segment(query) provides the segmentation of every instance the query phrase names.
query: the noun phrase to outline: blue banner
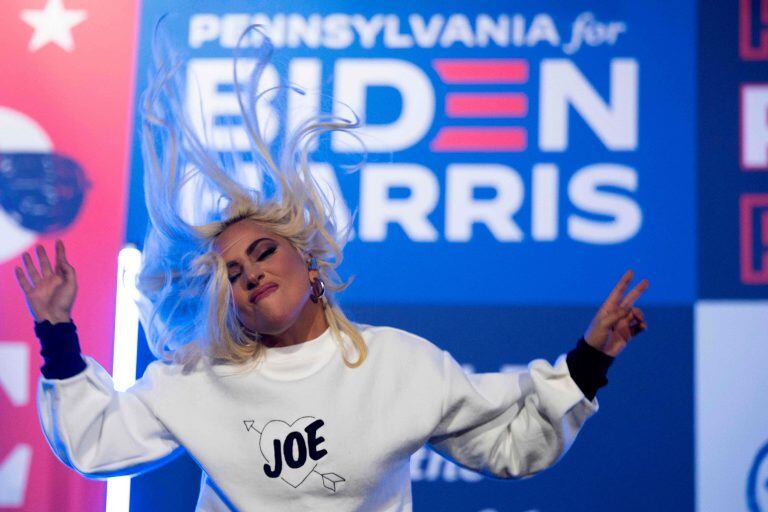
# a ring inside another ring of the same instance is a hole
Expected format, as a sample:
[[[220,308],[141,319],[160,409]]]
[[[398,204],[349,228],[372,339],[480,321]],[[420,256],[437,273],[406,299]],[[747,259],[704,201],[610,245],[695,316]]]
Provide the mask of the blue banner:
[[[320,141],[313,156],[314,168],[339,201],[335,213],[342,224],[353,218],[354,233],[341,268],[342,276],[357,276],[343,299],[355,303],[400,304],[589,304],[601,299],[628,266],[652,282],[645,301],[657,304],[690,303],[695,293],[694,220],[694,3],[632,7],[593,2],[589,10],[521,1],[512,10],[499,4],[457,3],[450,13],[435,9],[379,11],[371,4],[349,11],[328,3],[303,3],[299,9],[276,4],[254,11],[252,2],[201,3],[180,12],[174,2],[153,2],[143,9],[139,55],[139,89],[148,68],[150,36],[155,21],[165,10],[173,11],[169,24],[178,46],[189,54],[189,106],[201,134],[206,126],[212,150],[249,149],[238,121],[231,60],[239,36],[249,24],[260,23],[275,45],[273,64],[264,75],[264,88],[286,80],[305,89],[305,96],[281,90],[265,100],[261,114],[270,119],[264,134],[273,142],[306,115],[328,110],[350,118],[352,109],[365,124],[360,133],[369,153],[369,164],[354,174],[343,171],[360,146],[338,132]],[[259,37],[245,37],[243,56],[255,55]],[[141,226],[144,219],[134,214],[133,226]],[[132,211],[142,209],[138,193]]]

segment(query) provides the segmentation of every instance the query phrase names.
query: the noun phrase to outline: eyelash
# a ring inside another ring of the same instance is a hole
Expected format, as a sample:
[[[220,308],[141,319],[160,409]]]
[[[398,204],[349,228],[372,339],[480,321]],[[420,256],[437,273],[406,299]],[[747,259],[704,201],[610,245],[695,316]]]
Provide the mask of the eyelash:
[[[258,261],[262,261],[268,257],[275,252],[276,252],[277,248],[278,247],[271,247],[262,253],[257,260]],[[238,279],[241,274],[239,273],[229,277],[229,279],[230,283],[234,283],[235,280]]]

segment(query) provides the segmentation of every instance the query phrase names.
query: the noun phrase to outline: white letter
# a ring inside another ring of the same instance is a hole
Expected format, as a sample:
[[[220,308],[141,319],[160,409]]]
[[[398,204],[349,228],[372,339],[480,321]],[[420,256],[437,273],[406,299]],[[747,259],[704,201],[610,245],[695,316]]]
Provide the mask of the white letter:
[[[553,164],[538,164],[533,167],[532,194],[532,239],[539,241],[556,240],[558,232],[558,207],[559,203],[558,182],[558,167]]]
[[[367,241],[383,241],[386,237],[388,223],[393,222],[400,224],[410,239],[414,241],[435,241],[438,237],[438,233],[427,217],[434,209],[438,201],[439,185],[433,173],[425,167],[413,164],[370,164],[362,170],[361,185],[361,196],[360,239]],[[396,187],[407,188],[410,192],[409,198],[401,199],[393,199],[389,197],[389,190]]]
[[[358,15],[353,15],[351,19],[352,25],[358,33],[360,44],[363,48],[371,48],[375,45],[376,39],[384,24],[384,17],[379,14],[375,14],[369,22],[365,17]]]
[[[234,116],[241,120],[241,115],[235,92],[219,92],[218,85],[230,85],[234,88],[232,76],[233,60],[227,58],[213,59],[190,59],[188,63],[187,80],[186,112],[199,139],[210,149],[222,151],[246,151],[251,149],[246,132],[241,124],[233,126],[226,124],[215,126],[215,120],[222,116],[229,118]],[[258,103],[257,110],[263,136],[266,142],[270,142],[277,133],[278,120],[269,100],[277,95],[274,90],[262,96]],[[262,91],[277,84],[277,73],[272,65],[268,65],[264,70],[258,90]],[[254,58],[238,60],[238,78],[244,85],[255,64]],[[268,115],[274,117],[271,123],[266,123]]]
[[[334,110],[336,115],[348,118],[350,113],[337,102],[346,103],[360,118],[365,124],[366,96],[368,86],[385,86],[395,88],[402,96],[402,106],[399,117],[393,122],[386,124],[366,124],[356,131],[366,144],[368,150],[374,152],[398,151],[410,147],[422,139],[429,129],[433,119],[435,104],[434,92],[430,80],[418,66],[406,61],[391,59],[338,59],[334,84]],[[331,140],[333,152],[354,152],[359,149],[351,138],[343,132],[333,132]]]
[[[32,454],[32,449],[30,445],[26,444],[18,444],[13,449],[0,464],[0,507],[4,507],[16,508],[24,505],[24,498],[31,464]]]
[[[476,19],[476,34],[478,46],[486,48],[491,38],[497,46],[504,47],[508,46],[509,41],[510,29],[509,16],[501,14],[495,21],[491,16],[484,14],[479,14]]]
[[[246,14],[228,14],[223,16],[221,24],[221,34],[220,43],[223,48],[232,48],[236,47],[239,39],[250,23],[250,16]],[[258,32],[254,32],[244,39],[244,44],[247,46],[253,42],[254,36]]]
[[[311,117],[317,116],[320,112],[320,96],[322,72],[320,60],[315,58],[295,58],[290,61],[289,68],[289,82],[304,90],[304,95],[290,89],[287,94],[287,104],[288,104],[286,125],[288,130],[292,132],[297,129],[302,122]],[[308,151],[314,151],[317,147],[318,141],[315,137],[309,144]]]
[[[547,41],[553,46],[558,46],[560,42],[559,34],[551,17],[545,14],[539,14],[534,17],[529,28],[526,39],[526,44],[529,46],[534,46],[543,40]]]
[[[472,225],[477,222],[484,223],[496,239],[502,241],[519,241],[523,239],[523,233],[512,218],[522,204],[524,196],[524,188],[522,180],[515,170],[506,166],[495,164],[452,164],[447,167],[446,218],[446,239],[450,241],[469,241],[472,236]],[[478,187],[489,187],[495,189],[496,195],[491,199],[473,199],[473,190]]]
[[[310,15],[308,20],[299,14],[292,14],[288,16],[287,39],[287,46],[294,48],[303,44],[310,48],[316,48],[320,47],[322,28],[322,20],[320,16],[316,14]]]
[[[634,59],[612,59],[610,69],[610,105],[605,104],[594,89],[571,61],[562,59],[543,61],[541,66],[540,113],[539,119],[540,133],[539,148],[545,151],[564,151],[568,146],[568,106],[572,105],[603,143],[611,150],[633,150],[637,148],[638,113],[638,65]]]
[[[29,375],[29,347],[23,342],[19,342],[5,341],[0,343],[0,387],[4,390],[12,405],[16,407],[20,407],[26,405],[29,399],[28,389]]]
[[[327,199],[332,210],[327,212],[333,219],[339,233],[343,232],[349,227],[351,235],[347,240],[353,240],[355,235],[354,230],[351,225],[351,215],[347,204],[343,196],[334,170],[329,164],[323,163],[313,163],[310,165],[311,173],[317,182],[322,193]]]
[[[633,169],[619,164],[594,164],[585,167],[576,172],[568,184],[568,196],[573,205],[589,213],[607,215],[615,218],[610,221],[595,221],[571,214],[568,219],[568,235],[575,240],[596,244],[613,244],[623,242],[636,234],[642,223],[642,213],[634,200],[626,196],[597,190],[599,186],[613,186],[633,192],[637,189],[637,172]]]
[[[421,15],[411,14],[408,19],[413,35],[418,46],[424,48],[430,48],[434,47],[445,20],[441,14],[435,14],[430,17],[429,21],[426,25]]]
[[[411,480],[415,482],[421,481],[423,478],[423,472],[421,466],[425,459],[428,455],[428,451],[425,445],[420,448],[410,457],[410,470]]]
[[[190,20],[188,41],[191,48],[200,48],[204,42],[215,40],[219,36],[220,30],[219,17],[214,14],[194,14]]]
[[[259,13],[252,16],[250,23],[252,24],[263,25],[258,29],[264,32],[272,41],[275,48],[285,47],[286,42],[287,30],[286,26],[287,22],[286,18],[284,14],[277,14],[272,18],[263,13]],[[258,47],[263,44],[263,38],[259,32],[255,30],[251,32],[251,46]]]
[[[742,89],[741,104],[742,166],[746,169],[763,169],[768,168],[768,85],[745,84]]]
[[[440,42],[441,46],[448,47],[459,41],[468,47],[474,47],[473,35],[470,23],[466,16],[462,14],[453,14],[448,19],[441,37]]]
[[[324,39],[324,47],[331,49],[340,49],[349,47],[354,41],[354,34],[350,26],[350,20],[347,14],[337,13],[326,16],[323,21]]]
[[[400,18],[396,15],[387,15],[385,23],[383,40],[385,48],[411,48],[414,44],[413,38],[409,35],[400,33]]]

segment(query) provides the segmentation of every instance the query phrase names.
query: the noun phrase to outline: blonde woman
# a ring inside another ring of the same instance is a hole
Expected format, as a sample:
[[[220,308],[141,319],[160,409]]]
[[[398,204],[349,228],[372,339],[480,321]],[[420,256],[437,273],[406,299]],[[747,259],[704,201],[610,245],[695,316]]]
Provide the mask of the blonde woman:
[[[44,362],[38,388],[38,407],[42,430],[58,459],[87,478],[97,478],[140,473],[166,462],[186,449],[204,471],[196,511],[255,510],[326,510],[407,511],[412,509],[409,457],[426,443],[462,466],[497,478],[514,479],[532,475],[555,464],[570,446],[586,419],[599,410],[595,392],[606,383],[607,368],[633,337],[646,328],[641,310],[633,305],[649,283],[645,279],[628,292],[632,270],[620,279],[574,348],[553,364],[538,358],[521,370],[507,373],[467,374],[451,355],[426,339],[393,327],[350,322],[334,299],[347,285],[336,274],[348,232],[335,226],[331,204],[308,169],[308,142],[331,130],[352,131],[358,124],[327,115],[307,121],[286,142],[277,163],[261,136],[256,111],[256,87],[269,55],[257,60],[247,88],[236,87],[246,128],[265,184],[272,183],[274,194],[253,191],[238,181],[234,161],[209,153],[184,114],[177,81],[178,58],[157,59],[157,71],[142,98],[146,201],[151,220],[138,285],[144,297],[142,323],[156,358],[132,388],[118,393],[107,371],[91,357],[81,354],[71,312],[77,289],[75,268],[67,259],[63,242],[57,241],[53,263],[42,246],[36,247],[37,266],[28,252],[15,273],[35,321]],[[194,224],[180,212],[181,194],[191,172],[221,198],[216,208],[203,212],[206,221]]]

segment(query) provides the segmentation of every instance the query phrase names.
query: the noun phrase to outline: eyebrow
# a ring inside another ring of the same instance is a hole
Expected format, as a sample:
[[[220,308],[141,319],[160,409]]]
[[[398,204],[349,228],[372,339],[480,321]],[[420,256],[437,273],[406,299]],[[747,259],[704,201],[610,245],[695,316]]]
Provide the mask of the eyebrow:
[[[260,242],[272,239],[266,237],[262,237],[254,241],[250,244],[246,250],[246,256],[249,256]],[[239,263],[235,261],[228,261],[227,264],[227,268],[229,269],[235,266],[239,266]]]

